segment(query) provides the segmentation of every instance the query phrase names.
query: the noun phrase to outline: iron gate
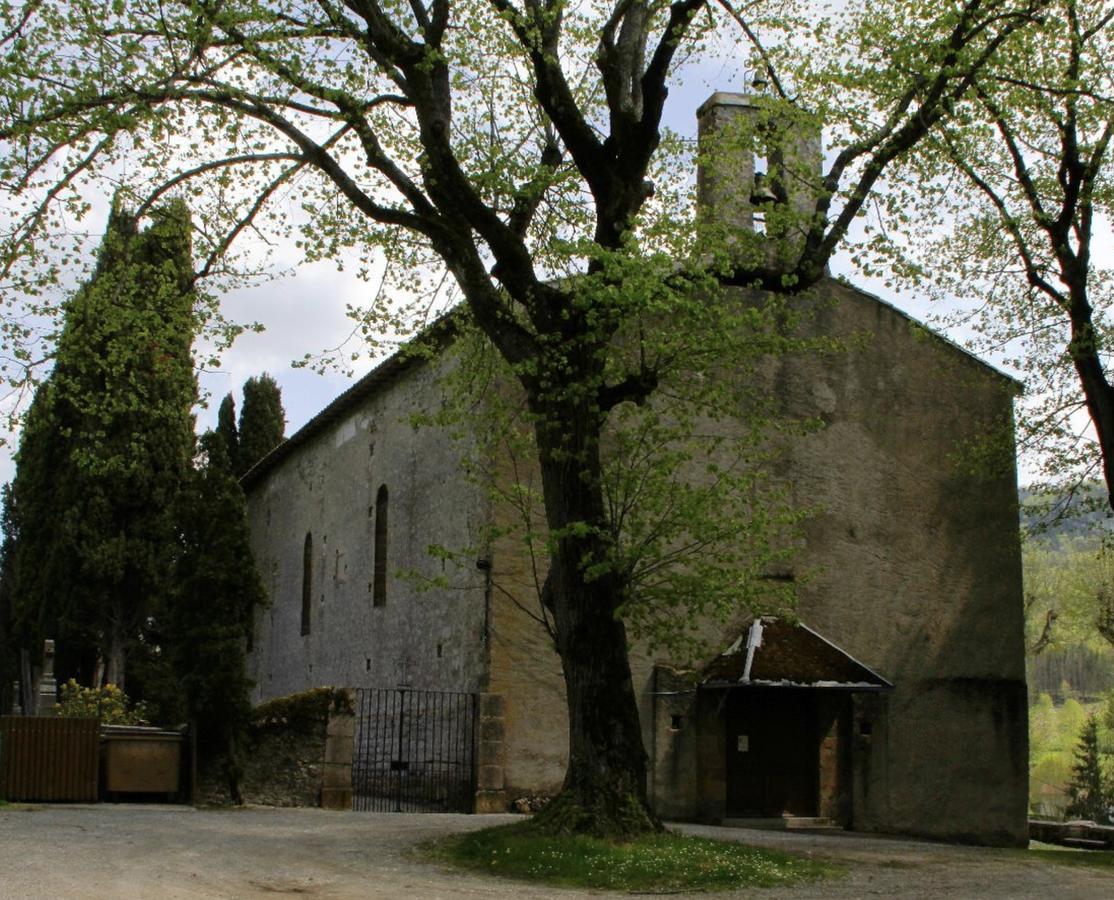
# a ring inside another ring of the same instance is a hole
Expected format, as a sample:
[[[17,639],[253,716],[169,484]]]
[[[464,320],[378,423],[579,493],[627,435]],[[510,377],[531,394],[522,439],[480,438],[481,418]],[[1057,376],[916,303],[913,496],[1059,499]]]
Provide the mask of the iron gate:
[[[357,689],[358,706],[353,764],[353,806],[358,811],[433,812],[473,812],[475,788],[475,742],[477,695],[469,693],[395,689]]]

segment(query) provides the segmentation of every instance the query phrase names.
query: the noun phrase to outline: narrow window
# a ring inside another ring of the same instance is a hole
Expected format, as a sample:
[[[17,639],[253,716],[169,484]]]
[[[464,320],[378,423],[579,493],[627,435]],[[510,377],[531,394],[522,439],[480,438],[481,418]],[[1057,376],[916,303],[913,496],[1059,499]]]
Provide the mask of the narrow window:
[[[388,536],[388,493],[386,485],[381,485],[377,493],[375,507],[374,547],[373,596],[373,606],[380,607],[386,604]]]
[[[311,622],[312,592],[313,562],[313,543],[311,533],[307,532],[304,543],[303,562],[303,574],[301,620],[301,635],[310,635]]]

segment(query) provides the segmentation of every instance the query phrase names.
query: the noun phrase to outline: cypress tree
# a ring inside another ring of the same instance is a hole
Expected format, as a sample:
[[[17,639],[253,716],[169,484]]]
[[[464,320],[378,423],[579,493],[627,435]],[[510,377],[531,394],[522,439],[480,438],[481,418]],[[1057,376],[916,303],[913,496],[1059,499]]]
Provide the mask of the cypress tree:
[[[193,444],[192,405],[197,395],[191,352],[194,301],[190,224],[185,205],[177,202],[152,213],[152,226],[141,232],[135,218],[114,205],[92,278],[67,301],[52,374],[36,393],[22,434],[13,489],[18,519],[18,539],[13,549],[15,577],[13,604],[21,631],[33,653],[46,635],[58,639],[58,674],[90,684],[101,676],[94,659],[104,660],[104,680],[124,686],[127,658],[157,597],[168,590],[176,543],[174,504],[189,467]]]
[[[251,626],[254,610],[265,601],[265,593],[251,554],[244,495],[232,471],[222,436],[210,431],[200,439],[200,462],[181,498],[179,520],[183,548],[176,567],[176,586],[167,614],[166,629],[172,666],[184,696],[187,712],[196,729],[200,762],[208,771],[219,770],[226,778],[232,799],[238,803],[243,738],[250,716],[250,683],[245,672],[244,635]]]
[[[24,709],[34,702],[43,640],[48,637],[56,640],[55,671],[63,681],[73,677],[92,684],[99,650],[95,604],[84,588],[78,548],[69,535],[75,523],[73,511],[80,502],[81,476],[71,456],[74,423],[58,420],[58,387],[53,378],[39,385],[23,424],[9,506],[11,540],[5,565],[14,634],[19,642],[20,670]]]
[[[237,428],[235,404],[232,394],[228,393],[223,399],[218,410],[218,423],[215,432],[222,437],[233,472],[239,472],[239,433]]]
[[[266,373],[258,377],[251,377],[243,384],[243,399],[239,422],[239,464],[235,471],[240,476],[253,466],[284,439],[285,418],[281,398],[281,390],[274,378]]]
[[[21,643],[16,636],[13,602],[14,572],[14,548],[17,535],[12,506],[11,484],[5,484],[0,491],[2,502],[0,506],[0,527],[3,531],[3,540],[0,544],[0,715],[10,714],[13,698],[10,688],[13,682],[19,678],[18,660]]]
[[[1088,718],[1081,731],[1072,768],[1072,780],[1067,788],[1070,801],[1067,811],[1068,816],[1089,820],[1099,824],[1110,824],[1109,808],[1111,801],[1102,771],[1098,737],[1098,725],[1096,717],[1092,714]]]

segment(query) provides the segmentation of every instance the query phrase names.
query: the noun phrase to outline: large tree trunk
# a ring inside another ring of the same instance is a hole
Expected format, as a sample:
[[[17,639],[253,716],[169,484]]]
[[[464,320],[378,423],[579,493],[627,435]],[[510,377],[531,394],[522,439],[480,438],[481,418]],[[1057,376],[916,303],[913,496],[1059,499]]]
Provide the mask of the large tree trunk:
[[[604,415],[585,403],[556,411],[550,408],[536,427],[548,526],[557,539],[542,597],[553,618],[566,687],[569,728],[569,761],[562,792],[534,819],[537,828],[558,833],[585,833],[611,837],[629,837],[661,827],[648,807],[646,759],[630,668],[627,635],[617,611],[626,593],[621,574],[608,570],[608,529],[598,448]],[[560,422],[560,428],[546,426],[545,422]]]
[[[1088,273],[1071,259],[1060,259],[1065,281],[1070,284],[1070,308],[1071,340],[1067,349],[1077,373],[1084,397],[1086,406],[1096,433],[1104,479],[1107,489],[1109,506],[1114,510],[1114,391],[1108,379],[1102,362],[1100,338],[1094,324],[1092,307],[1089,300],[1087,283]]]
[[[647,769],[634,688],[631,675],[625,626],[614,614],[616,587],[609,578],[587,583],[576,567],[559,558],[553,561],[545,589],[545,599],[553,613],[566,688],[569,731],[569,761],[561,794],[547,807],[537,823],[543,828],[561,832],[579,832],[614,837],[633,836],[659,827],[649,808],[646,786]]]
[[[1107,489],[1109,506],[1114,510],[1114,392],[1106,378],[1097,352],[1090,352],[1073,360],[1080,380],[1089,414],[1094,426],[1100,452],[1104,480]]]
[[[105,666],[105,684],[115,684],[122,691],[126,690],[125,682],[126,674],[126,644],[119,616],[114,616],[109,628]]]

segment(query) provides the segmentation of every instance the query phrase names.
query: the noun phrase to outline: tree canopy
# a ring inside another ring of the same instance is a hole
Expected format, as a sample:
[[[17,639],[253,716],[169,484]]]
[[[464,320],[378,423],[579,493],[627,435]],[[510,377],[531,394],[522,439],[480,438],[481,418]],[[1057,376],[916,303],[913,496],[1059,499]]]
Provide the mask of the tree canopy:
[[[11,593],[14,588],[14,552],[17,536],[15,514],[11,507],[12,501],[11,484],[5,484],[0,490],[0,524],[4,536],[0,548],[0,685],[11,684],[20,678],[20,649],[23,644],[16,632],[14,617],[14,607]],[[0,714],[11,714],[15,699],[9,691],[0,690]],[[22,690],[18,702],[23,705]]]
[[[123,687],[127,656],[157,596],[167,590],[175,543],[174,502],[188,469],[193,443],[192,407],[197,391],[190,348],[194,331],[190,222],[183,204],[170,204],[152,212],[152,225],[141,232],[134,216],[115,208],[92,278],[68,302],[51,377],[37,390],[22,433],[9,513],[15,520],[15,542],[7,552],[4,592],[24,648],[39,648],[46,636],[59,643],[59,674],[93,682],[96,659],[104,660],[106,680]]]
[[[1069,805],[1066,812],[1068,816],[1090,820],[1101,825],[1111,824],[1109,809],[1112,793],[1108,785],[1108,779],[1103,769],[1099,746],[1098,723],[1095,715],[1090,715],[1079,732],[1079,740],[1072,768],[1072,779],[1068,786]]]
[[[281,399],[281,389],[273,377],[266,372],[257,377],[248,377],[243,386],[243,399],[239,421],[237,450],[234,462],[234,470],[238,476],[243,474],[283,441],[285,426],[285,415]]]
[[[5,279],[31,296],[59,273],[60,250],[49,239],[62,215],[84,208],[82,188],[125,168],[141,214],[168,193],[186,194],[200,222],[199,273],[219,272],[236,238],[252,230],[293,239],[305,259],[341,258],[364,274],[386,262],[386,286],[371,309],[352,311],[366,334],[405,330],[457,297],[521,385],[536,448],[550,555],[542,592],[564,668],[570,715],[570,761],[562,796],[546,810],[551,828],[631,833],[652,826],[646,800],[645,756],[631,684],[623,613],[632,598],[629,574],[616,567],[600,441],[619,407],[647,403],[669,362],[649,324],[694,311],[697,292],[723,282],[794,294],[817,282],[889,165],[914,147],[972,90],[979,72],[1048,6],[1048,0],[965,0],[943,7],[902,0],[855,5],[838,21],[817,21],[791,0],[735,9],[725,0],[603,0],[572,6],[556,0],[417,0],[404,4],[338,0],[121,0],[109,7],[91,0],[45,0],[32,5],[0,7],[1,83],[8,101],[0,114],[0,176],[15,222],[0,248]],[[766,215],[770,234],[793,239],[772,255],[763,237],[722,219],[695,217],[688,174],[693,149],[662,125],[669,84],[684,61],[720,40],[756,54],[756,68],[771,85],[749,132],[734,135],[746,151],[772,160],[775,203]],[[835,145],[823,172],[789,162],[786,140],[792,130],[827,128]],[[778,72],[812,46],[827,48],[786,82]],[[26,337],[13,324],[8,335],[22,347]]]
[[[949,320],[963,330],[975,348],[1004,357],[1025,377],[1027,398],[1022,405],[1022,445],[1035,472],[1056,486],[1103,477],[1109,503],[1114,503],[1114,386],[1109,378],[1112,304],[1111,225],[1114,206],[1114,80],[1109,63],[1114,50],[1114,5],[1108,0],[1055,0],[1047,5],[1040,23],[1007,43],[942,125],[907,160],[900,189],[889,195],[888,229],[907,240],[877,244],[882,256],[897,256],[899,274],[935,286],[943,301],[965,301]]]
[[[239,472],[239,431],[236,421],[235,401],[230,392],[222,400],[218,410],[218,421],[215,431],[222,437],[229,460],[234,472]]]
[[[186,712],[197,731],[198,749],[203,766],[222,766],[233,800],[239,802],[238,782],[243,740],[250,717],[249,682],[245,669],[245,633],[250,629],[255,610],[265,602],[265,591],[253,562],[244,509],[244,497],[231,468],[222,436],[210,431],[200,438],[199,463],[189,478],[178,503],[178,522],[182,544],[176,561],[174,585],[163,616],[170,665],[184,699]]]

